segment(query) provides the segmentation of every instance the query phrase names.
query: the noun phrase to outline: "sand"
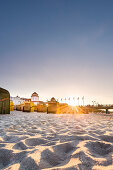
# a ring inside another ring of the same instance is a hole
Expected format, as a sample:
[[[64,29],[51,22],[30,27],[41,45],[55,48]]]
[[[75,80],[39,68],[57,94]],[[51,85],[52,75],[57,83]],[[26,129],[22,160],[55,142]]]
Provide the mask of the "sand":
[[[109,115],[101,114],[80,114],[74,115],[64,114],[54,115],[56,114],[36,113],[24,113],[15,111],[8,115],[0,115],[0,169],[13,170],[35,170],[42,169],[65,170],[63,169],[72,170],[92,170],[113,170],[113,114]]]

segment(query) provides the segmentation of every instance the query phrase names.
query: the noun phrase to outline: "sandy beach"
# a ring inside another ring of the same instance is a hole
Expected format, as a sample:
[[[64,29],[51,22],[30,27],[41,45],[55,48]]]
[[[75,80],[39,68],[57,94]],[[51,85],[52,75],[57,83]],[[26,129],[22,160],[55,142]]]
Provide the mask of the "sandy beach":
[[[63,114],[58,114],[35,113],[24,113],[15,111],[8,115],[0,115],[0,169],[15,170],[28,170],[47,169],[51,169],[58,170],[56,169],[81,170],[105,170],[113,170],[113,114],[109,115],[95,114],[79,114],[75,115]]]

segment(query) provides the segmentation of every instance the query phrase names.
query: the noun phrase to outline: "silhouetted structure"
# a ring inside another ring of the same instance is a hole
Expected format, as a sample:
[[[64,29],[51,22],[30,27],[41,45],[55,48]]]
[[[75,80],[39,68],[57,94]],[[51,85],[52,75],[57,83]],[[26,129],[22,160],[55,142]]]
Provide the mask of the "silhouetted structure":
[[[10,93],[6,90],[2,88],[0,88],[0,114],[10,114]]]
[[[58,110],[59,106],[58,108],[59,104],[60,103],[56,101],[54,97],[53,96],[49,102],[48,100],[48,106],[47,110],[48,108],[47,113],[59,113],[59,108]]]

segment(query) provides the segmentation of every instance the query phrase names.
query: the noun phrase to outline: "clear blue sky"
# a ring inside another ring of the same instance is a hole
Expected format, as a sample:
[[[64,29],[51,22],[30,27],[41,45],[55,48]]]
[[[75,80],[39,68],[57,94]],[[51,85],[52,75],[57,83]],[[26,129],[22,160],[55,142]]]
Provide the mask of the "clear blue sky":
[[[93,98],[102,103],[113,103],[113,0],[54,0],[17,0],[19,1],[11,0],[1,0],[0,3],[0,86],[9,90],[12,96],[19,95],[29,97],[33,91],[39,92],[40,99],[45,99],[53,96],[57,97],[74,96],[84,96]]]

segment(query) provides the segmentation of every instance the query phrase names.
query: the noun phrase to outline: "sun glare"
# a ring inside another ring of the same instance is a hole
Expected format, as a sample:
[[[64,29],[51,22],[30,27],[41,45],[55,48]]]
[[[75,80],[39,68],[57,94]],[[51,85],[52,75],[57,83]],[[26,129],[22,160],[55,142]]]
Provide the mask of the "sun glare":
[[[74,106],[78,105],[76,104],[78,103],[71,101],[73,102],[69,102],[69,105]]]
[[[73,106],[77,106],[77,102],[73,100],[71,100],[67,102],[67,104]]]

